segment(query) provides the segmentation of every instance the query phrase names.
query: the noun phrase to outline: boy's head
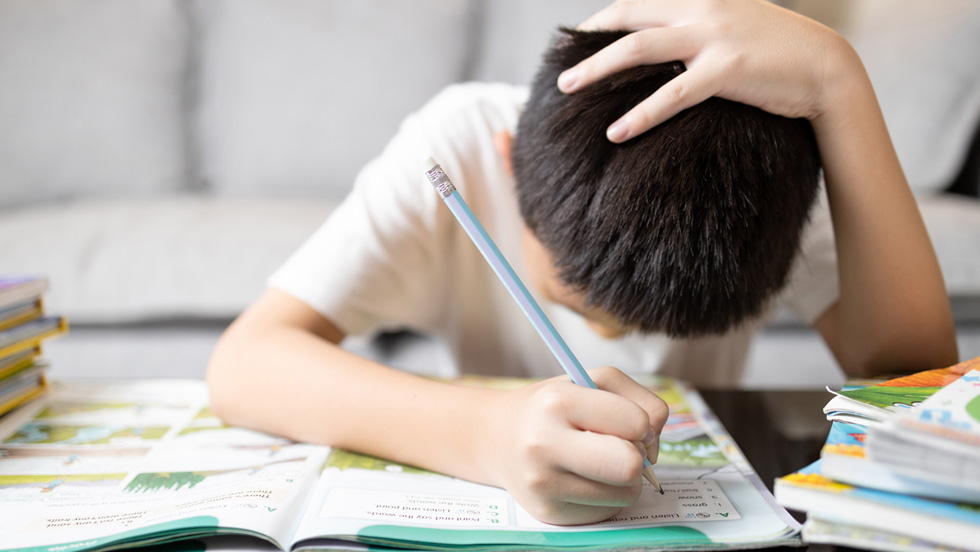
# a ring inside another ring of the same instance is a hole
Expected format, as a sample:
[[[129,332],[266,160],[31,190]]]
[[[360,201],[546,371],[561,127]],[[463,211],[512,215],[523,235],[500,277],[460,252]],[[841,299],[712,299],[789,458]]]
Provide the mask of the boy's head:
[[[559,74],[627,33],[564,31],[545,55],[514,138],[512,160],[521,213],[529,230],[546,250],[562,284],[583,297],[586,307],[608,314],[625,328],[685,337],[722,332],[761,313],[769,299],[784,285],[818,187],[820,160],[812,129],[806,120],[785,118],[739,103],[713,98],[684,111],[651,130],[620,145],[607,141],[604,129],[685,68],[678,62],[628,69],[566,96],[555,85]]]

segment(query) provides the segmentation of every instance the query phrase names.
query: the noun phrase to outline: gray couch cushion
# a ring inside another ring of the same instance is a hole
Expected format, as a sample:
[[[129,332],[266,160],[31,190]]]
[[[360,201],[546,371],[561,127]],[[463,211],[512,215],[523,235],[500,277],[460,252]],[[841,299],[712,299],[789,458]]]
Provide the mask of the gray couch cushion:
[[[474,0],[441,0],[426,10],[416,3],[399,0],[359,0],[355,2],[324,2],[317,0],[216,0],[198,4],[201,27],[201,84],[200,125],[205,178],[217,193],[237,197],[250,196],[341,197],[349,190],[356,172],[381,150],[406,115],[422,106],[435,93],[463,76],[481,32],[474,27],[476,13]]]
[[[27,272],[47,274],[51,283],[47,299],[48,310],[66,315],[73,324],[126,322],[173,318],[206,318],[228,320],[235,316],[264,290],[266,277],[316,229],[335,205],[328,201],[247,200],[202,198],[187,196],[146,200],[108,200],[49,205],[15,211],[0,217],[0,273]]]
[[[980,299],[980,201],[972,198],[949,194],[932,197],[923,197],[919,199],[919,205],[945,278],[948,294],[954,298],[972,297]],[[976,316],[974,321],[980,320],[980,316]]]
[[[840,28],[862,58],[876,91],[897,152],[911,186],[919,195],[945,189],[956,177],[964,162],[971,138],[980,124],[980,71],[976,54],[980,51],[980,3],[973,0],[947,0],[923,2],[919,0],[870,1],[834,4],[850,9]]]
[[[178,0],[99,0],[5,0],[0,3],[0,176],[4,193],[0,194],[0,208],[63,198],[152,194],[182,188],[188,175],[183,112],[187,25]]]
[[[497,81],[529,85],[540,64],[541,56],[556,34],[557,25],[574,27],[610,3],[608,0],[562,0],[558,2],[551,1],[503,0],[484,1],[483,28],[483,42],[473,70],[472,79],[483,81]]]

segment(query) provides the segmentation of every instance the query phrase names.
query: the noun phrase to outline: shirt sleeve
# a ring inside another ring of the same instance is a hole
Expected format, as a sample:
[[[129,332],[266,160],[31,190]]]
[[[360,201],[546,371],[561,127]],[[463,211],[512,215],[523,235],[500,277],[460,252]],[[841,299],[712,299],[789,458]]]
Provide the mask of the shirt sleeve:
[[[457,187],[466,186],[467,175],[480,173],[485,163],[500,163],[492,146],[493,133],[504,125],[513,124],[513,117],[500,116],[521,94],[508,88],[479,84],[451,86],[405,120],[379,157],[370,162],[357,176],[352,191],[323,224],[268,280],[268,284],[306,302],[350,336],[386,329],[405,328],[437,333],[445,329],[448,306],[457,283],[453,273],[452,246],[461,233],[451,213],[424,175],[422,161],[432,156],[451,174],[460,176]]]
[[[426,180],[420,166],[421,161],[434,152],[433,146],[422,131],[418,114],[407,119],[380,156],[369,163],[357,176],[352,191],[323,224],[268,280],[269,285],[303,300],[349,335],[361,334],[392,326],[431,327],[441,309],[441,295],[432,291],[444,287],[444,271],[439,267],[437,221],[442,215],[438,196]]]

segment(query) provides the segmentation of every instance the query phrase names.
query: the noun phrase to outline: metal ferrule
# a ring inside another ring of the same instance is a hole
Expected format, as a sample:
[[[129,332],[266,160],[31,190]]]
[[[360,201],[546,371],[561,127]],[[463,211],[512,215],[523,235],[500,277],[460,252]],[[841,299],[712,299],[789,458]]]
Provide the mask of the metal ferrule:
[[[425,172],[426,176],[430,182],[436,189],[442,198],[445,198],[452,194],[456,189],[440,165],[436,164],[433,168]]]

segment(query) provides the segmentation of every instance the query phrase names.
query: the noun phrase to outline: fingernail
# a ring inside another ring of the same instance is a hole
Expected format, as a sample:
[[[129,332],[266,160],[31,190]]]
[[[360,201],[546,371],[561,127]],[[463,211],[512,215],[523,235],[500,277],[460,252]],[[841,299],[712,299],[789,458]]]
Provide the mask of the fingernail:
[[[648,431],[643,439],[644,447],[648,447],[657,441],[657,435],[652,428],[648,428]]]
[[[652,463],[656,463],[659,456],[660,440],[660,436],[650,429],[645,437],[643,442],[647,453],[648,460]]]
[[[648,458],[651,463],[656,463],[659,457],[660,443],[659,436],[654,443],[648,447],[647,446]]]
[[[572,91],[578,79],[578,71],[574,68],[567,70],[560,74],[557,83],[560,90],[564,92],[568,92]]]
[[[624,118],[617,121],[610,126],[607,131],[607,138],[613,142],[621,142],[627,139],[629,132],[629,126],[627,118]]]

